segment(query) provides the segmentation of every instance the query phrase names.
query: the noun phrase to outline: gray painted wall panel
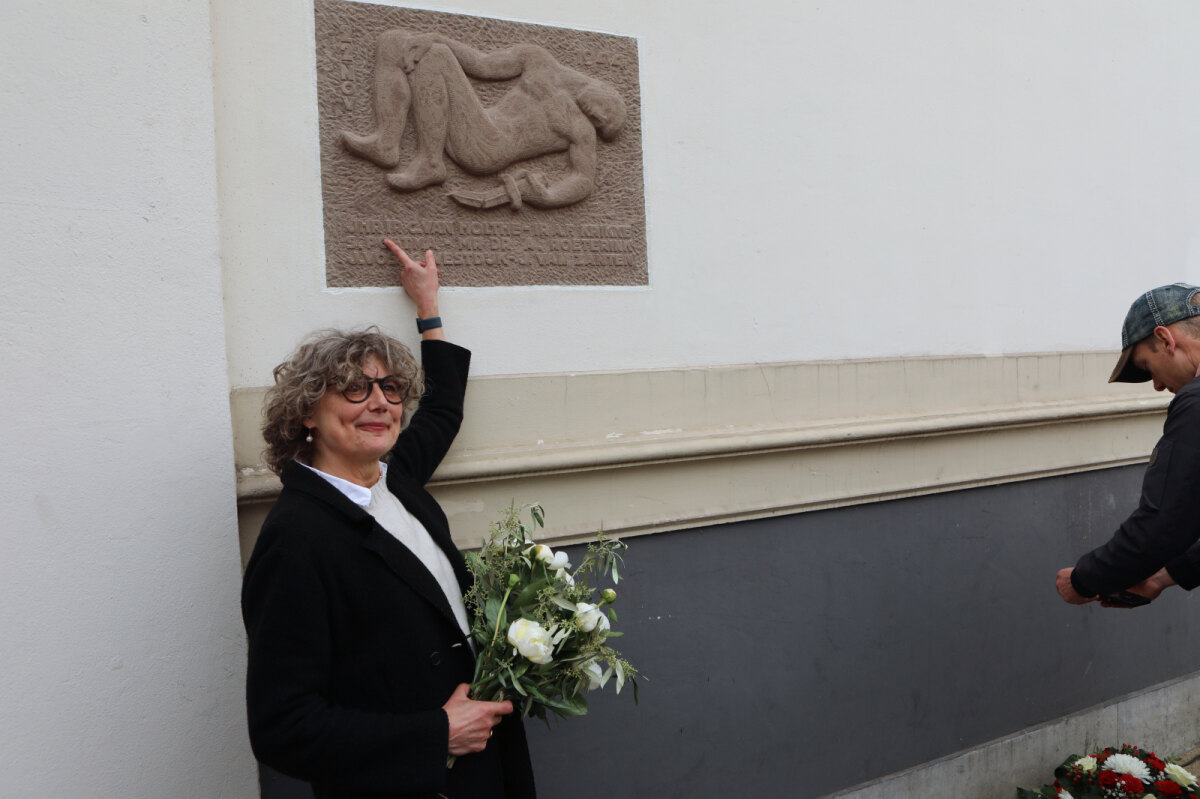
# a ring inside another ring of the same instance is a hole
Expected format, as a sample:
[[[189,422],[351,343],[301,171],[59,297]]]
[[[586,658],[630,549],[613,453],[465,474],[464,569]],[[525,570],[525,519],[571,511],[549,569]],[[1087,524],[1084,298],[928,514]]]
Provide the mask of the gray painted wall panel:
[[[622,649],[648,675],[638,708],[623,697],[598,696],[590,716],[546,730],[540,723],[529,728],[541,794],[550,797],[813,797],[970,747],[1196,669],[1200,664],[1200,618],[1188,595],[1175,588],[1150,607],[1131,612],[1067,606],[1054,591],[1054,572],[1106,538],[1137,500],[1142,468],[1134,467],[633,539],[620,601]],[[584,762],[596,770],[580,778]]]

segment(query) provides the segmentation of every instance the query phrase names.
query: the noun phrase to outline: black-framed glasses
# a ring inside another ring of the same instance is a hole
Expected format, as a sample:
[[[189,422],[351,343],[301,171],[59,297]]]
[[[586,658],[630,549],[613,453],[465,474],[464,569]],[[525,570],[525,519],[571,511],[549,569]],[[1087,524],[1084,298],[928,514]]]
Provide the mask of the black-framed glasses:
[[[409,381],[396,376],[387,376],[371,379],[364,375],[360,375],[345,386],[340,393],[351,403],[360,403],[366,401],[372,391],[374,384],[378,384],[385,399],[390,404],[401,404],[407,397],[410,386]]]

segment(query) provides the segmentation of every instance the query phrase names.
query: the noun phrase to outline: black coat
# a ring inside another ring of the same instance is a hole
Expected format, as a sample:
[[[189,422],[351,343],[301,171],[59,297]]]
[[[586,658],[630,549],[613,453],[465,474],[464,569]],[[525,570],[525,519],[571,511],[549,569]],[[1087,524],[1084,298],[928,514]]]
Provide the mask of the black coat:
[[[506,716],[483,752],[462,757],[447,771],[448,719],[442,707],[458,684],[472,680],[473,657],[439,584],[415,555],[375,522],[373,517],[307,468],[293,462],[282,471],[283,490],[264,524],[245,574],[241,601],[249,640],[247,700],[251,741],[256,757],[279,771],[313,783],[316,797],[447,797],[451,799],[525,799],[536,794],[521,720]],[[452,541],[446,515],[424,488],[459,429],[470,356],[467,350],[442,341],[424,341],[421,348],[427,391],[388,459],[387,487],[424,526],[449,559],[464,591],[471,577]]]
[[[1200,549],[1196,546],[1200,535],[1200,377],[1186,384],[1170,403],[1162,434],[1152,454],[1144,476],[1139,506],[1121,525],[1109,541],[1079,559],[1071,576],[1073,587],[1083,596],[1115,593],[1138,584],[1164,566],[1179,585],[1190,590],[1200,584]]]

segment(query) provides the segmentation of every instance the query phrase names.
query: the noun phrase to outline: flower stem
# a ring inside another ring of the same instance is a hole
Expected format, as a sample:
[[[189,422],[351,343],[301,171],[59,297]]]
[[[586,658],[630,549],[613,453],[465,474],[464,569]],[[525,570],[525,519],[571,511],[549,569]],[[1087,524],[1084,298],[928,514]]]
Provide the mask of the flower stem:
[[[497,613],[497,621],[496,626],[491,643],[490,642],[489,649],[494,647],[500,628],[499,616]],[[503,598],[501,606],[501,610],[506,609],[507,601],[514,587],[510,584]]]

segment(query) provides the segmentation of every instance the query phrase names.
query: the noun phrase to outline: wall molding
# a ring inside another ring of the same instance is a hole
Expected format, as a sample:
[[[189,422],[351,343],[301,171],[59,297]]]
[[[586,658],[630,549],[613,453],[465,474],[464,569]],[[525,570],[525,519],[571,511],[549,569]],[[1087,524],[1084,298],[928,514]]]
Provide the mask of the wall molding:
[[[970,356],[750,365],[682,369],[488,377],[471,380],[463,430],[431,486],[446,509],[460,545],[476,544],[500,507],[536,500],[547,506],[550,539],[566,542],[590,538],[599,527],[616,536],[660,532],[1144,462],[1160,432],[1167,399],[1141,386],[1106,384],[1114,353],[1055,353],[1006,356]],[[239,499],[246,522],[256,522],[280,488],[277,479],[261,465],[258,423],[263,388],[232,391]]]

